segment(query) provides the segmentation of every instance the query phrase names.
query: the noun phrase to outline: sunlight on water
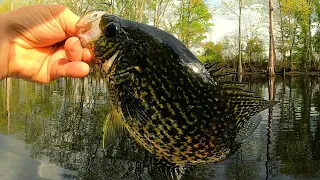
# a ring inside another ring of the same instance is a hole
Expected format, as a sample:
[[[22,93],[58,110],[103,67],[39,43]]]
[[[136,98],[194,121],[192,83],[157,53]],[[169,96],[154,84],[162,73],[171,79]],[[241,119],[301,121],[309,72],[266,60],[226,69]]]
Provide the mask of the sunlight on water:
[[[319,118],[320,104],[320,77],[277,77],[274,82],[274,87],[269,88],[267,79],[261,78],[244,78],[248,83],[247,88],[268,100],[272,92],[274,99],[279,102],[272,108],[261,112],[262,119],[254,133],[244,140],[236,153],[222,163],[177,167],[167,167],[153,158],[148,152],[136,145],[134,141],[126,134],[121,135],[106,152],[102,148],[102,127],[107,111],[107,93],[104,81],[98,76],[81,79],[60,79],[48,85],[33,84],[18,80],[12,80],[8,85],[5,80],[0,82],[0,179],[108,179],[178,179],[241,179],[293,179],[320,178],[320,122]]]

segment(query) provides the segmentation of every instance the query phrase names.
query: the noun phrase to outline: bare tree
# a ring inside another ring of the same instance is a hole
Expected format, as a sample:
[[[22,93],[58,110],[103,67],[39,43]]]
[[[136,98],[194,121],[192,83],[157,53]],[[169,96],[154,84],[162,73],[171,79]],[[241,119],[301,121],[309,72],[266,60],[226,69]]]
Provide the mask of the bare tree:
[[[274,76],[275,74],[275,68],[274,70],[275,62],[275,48],[274,41],[273,24],[273,13],[272,0],[269,0],[269,31],[270,35],[269,44],[269,58],[268,75],[270,76]]]
[[[242,43],[241,38],[242,38],[241,35],[241,26],[242,10],[242,0],[239,0],[239,40],[238,38],[239,44],[239,54],[238,65],[237,70],[238,74],[242,74],[243,73],[242,64],[242,45],[241,41]]]

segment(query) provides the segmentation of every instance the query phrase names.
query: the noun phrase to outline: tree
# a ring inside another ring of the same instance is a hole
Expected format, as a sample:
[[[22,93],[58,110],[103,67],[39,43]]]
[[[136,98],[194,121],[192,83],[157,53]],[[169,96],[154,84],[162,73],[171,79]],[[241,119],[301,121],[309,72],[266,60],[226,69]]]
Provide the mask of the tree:
[[[302,47],[298,48],[299,52],[297,54],[299,55],[299,59],[301,63],[301,69],[302,71],[306,71],[310,68],[309,64],[313,66],[311,62],[310,56],[311,34],[311,17],[312,5],[311,0],[297,0],[298,10],[298,12],[296,16],[297,20],[297,24],[299,25],[301,31],[299,37],[298,35],[299,41],[298,42],[302,44]],[[311,70],[315,68],[311,67]]]
[[[287,52],[289,52],[290,66],[290,71],[294,71],[294,60],[293,55],[294,49],[296,42],[296,35],[298,27],[296,16],[298,13],[298,6],[296,2],[293,2],[296,0],[278,0],[279,5],[280,19],[279,23],[280,21],[281,47],[279,47],[283,59],[285,61]]]
[[[204,44],[204,51],[202,56],[199,56],[199,59],[204,63],[221,63],[223,60],[222,56],[223,44],[221,43],[216,44],[213,42],[208,42]]]
[[[228,17],[238,21],[238,49],[237,70],[240,74],[243,72],[242,67],[243,59],[242,55],[243,49],[243,43],[254,37],[261,36],[265,30],[263,29],[264,25],[260,22],[264,22],[265,18],[265,8],[264,10],[265,4],[258,0],[235,0],[231,1],[222,1],[222,10],[225,15],[226,13]]]
[[[316,1],[312,0],[278,0],[279,4],[280,14],[280,25],[281,37],[281,44],[284,44],[281,48],[284,59],[286,57],[285,53],[289,51],[290,67],[290,71],[294,71],[294,59],[298,60],[301,66],[301,70],[306,71],[310,68],[315,71],[315,64],[314,60],[310,54],[313,54],[312,49],[311,28],[312,20],[311,15],[315,8]]]
[[[153,24],[154,26],[159,28],[163,17],[165,12],[167,11],[168,6],[171,1],[169,0],[151,0],[150,3],[150,8],[153,12]]]
[[[138,20],[138,22],[142,23],[143,19],[144,5],[144,0],[136,0],[136,11],[137,9],[136,13],[137,11],[136,17],[137,15],[136,19]]]
[[[246,49],[245,51],[248,58],[248,64],[251,71],[251,63],[253,60],[256,64],[257,59],[260,59],[260,61],[263,57],[263,53],[264,47],[263,49],[263,44],[262,40],[256,37],[249,39],[249,41],[247,43]]]
[[[177,34],[179,40],[181,40],[184,45],[188,48],[195,46],[198,43],[206,38],[206,37],[205,33],[209,31],[210,27],[214,25],[208,21],[212,18],[212,16],[207,6],[204,2],[203,0],[181,0],[179,10],[178,8],[179,19],[173,28],[174,28],[172,33]]]
[[[282,60],[283,72],[285,75],[286,69],[286,54],[289,48],[287,47],[285,43],[284,26],[284,19],[282,15],[282,7],[281,0],[280,1],[278,0],[279,6],[280,22],[279,20],[280,26],[281,41],[281,45],[278,47],[282,55]]]
[[[320,2],[318,1],[316,1],[315,4],[315,21],[317,22],[317,26],[316,28],[317,30],[314,36],[313,37],[313,42],[312,40],[313,44],[312,45],[315,53],[319,56],[320,56]]]
[[[242,0],[239,0],[239,23],[238,21],[239,27],[239,35],[238,33],[239,39],[238,38],[239,46],[239,53],[238,57],[239,55],[237,70],[238,74],[242,74],[243,73],[242,66],[242,49],[241,34],[241,26],[242,10]]]
[[[269,57],[268,74],[270,76],[274,76],[275,74],[275,67],[274,69],[275,63],[275,49],[274,42],[273,25],[273,13],[272,0],[269,0],[269,31],[270,35],[269,44]]]
[[[238,62],[237,54],[238,56],[238,37],[237,35],[234,35],[230,36],[225,36],[220,43],[221,43],[223,48],[221,54],[222,52],[222,58],[223,58],[225,63],[229,66],[233,68],[235,68],[237,67],[236,63]]]
[[[30,4],[59,4],[67,6],[70,10],[79,16],[81,16],[83,15],[90,10],[97,9],[106,10],[112,7],[111,5],[112,5],[113,0],[112,0],[109,2],[107,2],[103,0],[85,0],[87,1],[81,0],[83,1],[75,0],[29,0]]]
[[[139,15],[137,13],[139,12],[138,8],[137,10],[138,4],[136,0],[115,0],[113,4],[113,8],[114,10],[112,14],[114,14],[119,16],[123,18],[135,21],[139,21],[138,20]],[[143,14],[142,13],[140,17],[143,18]],[[143,19],[142,20],[143,22]]]

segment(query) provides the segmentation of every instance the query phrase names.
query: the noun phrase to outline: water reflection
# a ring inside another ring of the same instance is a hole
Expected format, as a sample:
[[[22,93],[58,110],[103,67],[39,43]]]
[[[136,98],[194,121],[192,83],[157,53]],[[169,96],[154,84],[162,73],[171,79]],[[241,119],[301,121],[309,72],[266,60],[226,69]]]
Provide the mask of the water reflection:
[[[287,90],[281,98],[283,99],[282,108],[282,116],[278,126],[279,126],[279,130],[276,145],[276,153],[281,159],[282,168],[280,170],[281,173],[300,178],[313,178],[320,177],[320,162],[319,153],[320,155],[319,146],[320,144],[319,137],[315,135],[319,132],[319,112],[316,110],[317,106],[317,95],[319,91],[319,77],[312,77],[300,76],[302,77],[289,78],[289,87],[283,90]],[[316,103],[312,103],[313,100]]]
[[[126,134],[121,135],[106,152],[101,149],[102,134],[102,127],[106,114],[107,95],[105,89],[105,84],[101,78],[89,77],[82,79],[60,79],[48,85],[40,85],[17,80],[5,81],[0,81],[0,177],[7,177],[13,179],[40,179],[45,178],[54,179],[170,179],[269,179],[320,178],[320,122],[319,118],[320,102],[320,77],[298,76],[300,77],[277,77],[273,79],[250,77],[243,77],[243,81],[248,82],[247,89],[255,91],[266,99],[273,99],[280,102],[272,108],[262,112],[262,120],[255,132],[242,143],[240,149],[231,157],[220,163],[195,166],[169,167],[150,156],[148,152],[136,145],[130,136]],[[14,167],[14,171],[8,171]]]

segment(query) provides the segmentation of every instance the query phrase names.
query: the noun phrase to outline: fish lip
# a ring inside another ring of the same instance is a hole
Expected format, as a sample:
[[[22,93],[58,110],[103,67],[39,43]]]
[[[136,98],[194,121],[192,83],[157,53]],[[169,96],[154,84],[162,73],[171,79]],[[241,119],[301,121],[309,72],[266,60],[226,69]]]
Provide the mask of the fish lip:
[[[79,19],[75,26],[76,28],[76,35],[80,40],[82,46],[85,47],[88,43],[90,41],[96,38],[101,35],[101,31],[99,25],[101,18],[107,12],[103,11],[98,11],[100,10],[96,11],[90,11],[88,12],[83,16]]]
[[[117,57],[120,52],[120,50],[117,50],[111,57],[102,64],[102,68],[105,73],[108,74],[110,73],[112,65],[113,65]]]

